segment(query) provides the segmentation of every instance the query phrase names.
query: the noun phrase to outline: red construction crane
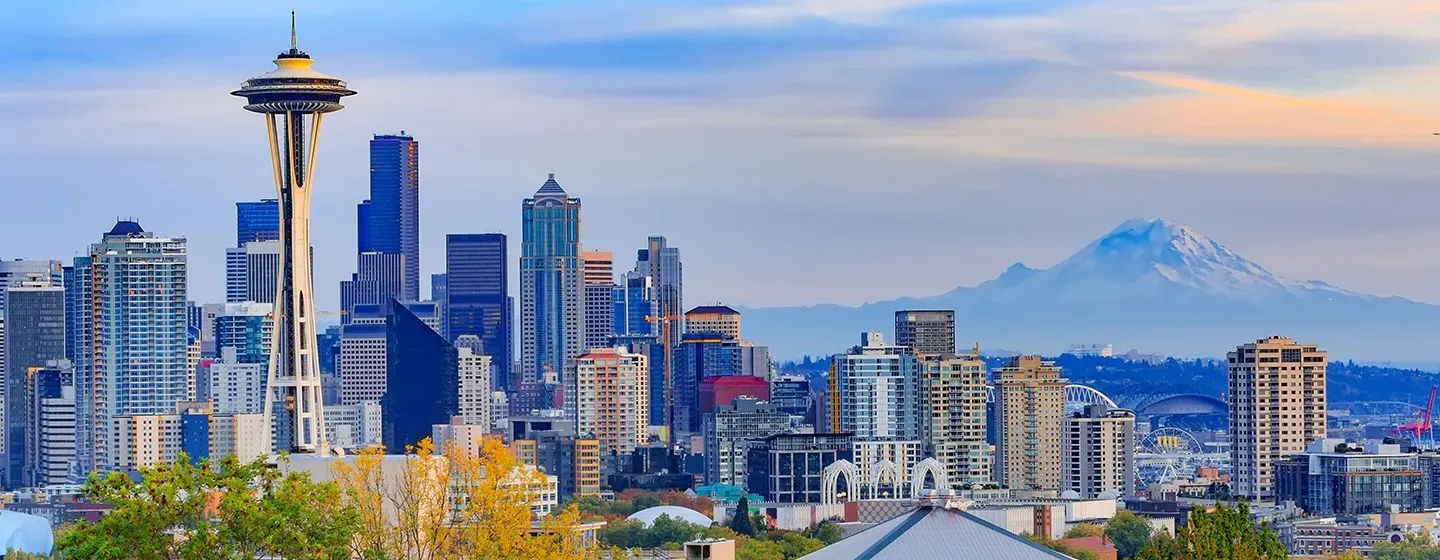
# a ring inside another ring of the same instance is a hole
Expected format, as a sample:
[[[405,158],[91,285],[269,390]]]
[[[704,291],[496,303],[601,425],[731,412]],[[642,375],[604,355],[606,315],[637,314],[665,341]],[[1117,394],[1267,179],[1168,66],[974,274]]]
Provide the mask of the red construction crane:
[[[1424,410],[1420,411],[1416,422],[1395,427],[1396,431],[1410,435],[1417,446],[1421,443],[1422,437],[1429,432],[1431,442],[1434,436],[1433,432],[1432,413],[1436,397],[1437,385],[1432,385],[1427,404]]]

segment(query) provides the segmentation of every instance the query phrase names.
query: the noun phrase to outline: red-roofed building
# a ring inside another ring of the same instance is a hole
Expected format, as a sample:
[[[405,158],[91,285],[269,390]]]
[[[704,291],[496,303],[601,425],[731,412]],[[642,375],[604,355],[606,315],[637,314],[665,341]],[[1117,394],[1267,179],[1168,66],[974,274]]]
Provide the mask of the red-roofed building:
[[[1111,542],[1106,538],[1102,536],[1100,537],[1081,537],[1060,539],[1059,542],[1076,549],[1087,550],[1095,553],[1099,560],[1118,560],[1118,554],[1117,550]]]
[[[752,376],[730,375],[732,376],[715,376],[704,379],[699,386],[699,407],[701,414],[711,413],[715,411],[717,407],[730,403],[738,396],[748,396],[760,401],[768,401],[770,397],[769,384],[764,378]]]

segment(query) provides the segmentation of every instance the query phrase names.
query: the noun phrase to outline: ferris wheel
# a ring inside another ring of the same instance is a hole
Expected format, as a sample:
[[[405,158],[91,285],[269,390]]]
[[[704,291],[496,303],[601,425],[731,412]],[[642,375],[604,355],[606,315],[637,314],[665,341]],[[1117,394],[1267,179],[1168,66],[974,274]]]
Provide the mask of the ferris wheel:
[[[1181,476],[1188,476],[1196,467],[1205,463],[1207,456],[1203,445],[1190,433],[1182,429],[1170,427],[1164,427],[1152,431],[1141,438],[1136,458],[1137,469],[1142,479],[1151,483],[1171,481]]]

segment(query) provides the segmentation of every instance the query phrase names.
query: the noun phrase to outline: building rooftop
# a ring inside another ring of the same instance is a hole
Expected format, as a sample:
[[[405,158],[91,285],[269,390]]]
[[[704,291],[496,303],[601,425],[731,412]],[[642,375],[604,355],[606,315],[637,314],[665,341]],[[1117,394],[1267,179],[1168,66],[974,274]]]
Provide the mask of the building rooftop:
[[[137,221],[119,220],[115,225],[107,234],[107,236],[128,236],[141,235],[146,233]]]
[[[731,307],[723,305],[709,305],[705,306],[698,306],[685,313],[686,315],[697,314],[730,314],[739,315],[740,313]]]
[[[852,560],[977,559],[1036,560],[1074,559],[1039,545],[962,510],[932,505],[924,505],[917,509],[870,528],[801,558],[805,560]]]
[[[566,194],[562,187],[555,179],[555,173],[550,173],[547,180],[542,185],[539,190],[537,190],[536,195],[559,195],[563,196]]]

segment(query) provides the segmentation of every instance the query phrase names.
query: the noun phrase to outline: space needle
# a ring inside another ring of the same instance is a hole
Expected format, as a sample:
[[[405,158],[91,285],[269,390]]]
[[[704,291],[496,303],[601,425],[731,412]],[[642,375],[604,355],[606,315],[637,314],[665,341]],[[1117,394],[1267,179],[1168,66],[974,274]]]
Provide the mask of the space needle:
[[[309,237],[311,194],[317,141],[323,115],[342,109],[341,98],[355,94],[343,80],[314,71],[312,57],[297,48],[293,10],[290,49],[277,55],[274,70],[244,82],[241,88],[230,94],[246,98],[245,109],[265,116],[279,209],[279,266],[264,412],[267,425],[274,426],[275,449],[306,453],[329,454],[325,437],[317,343]]]

